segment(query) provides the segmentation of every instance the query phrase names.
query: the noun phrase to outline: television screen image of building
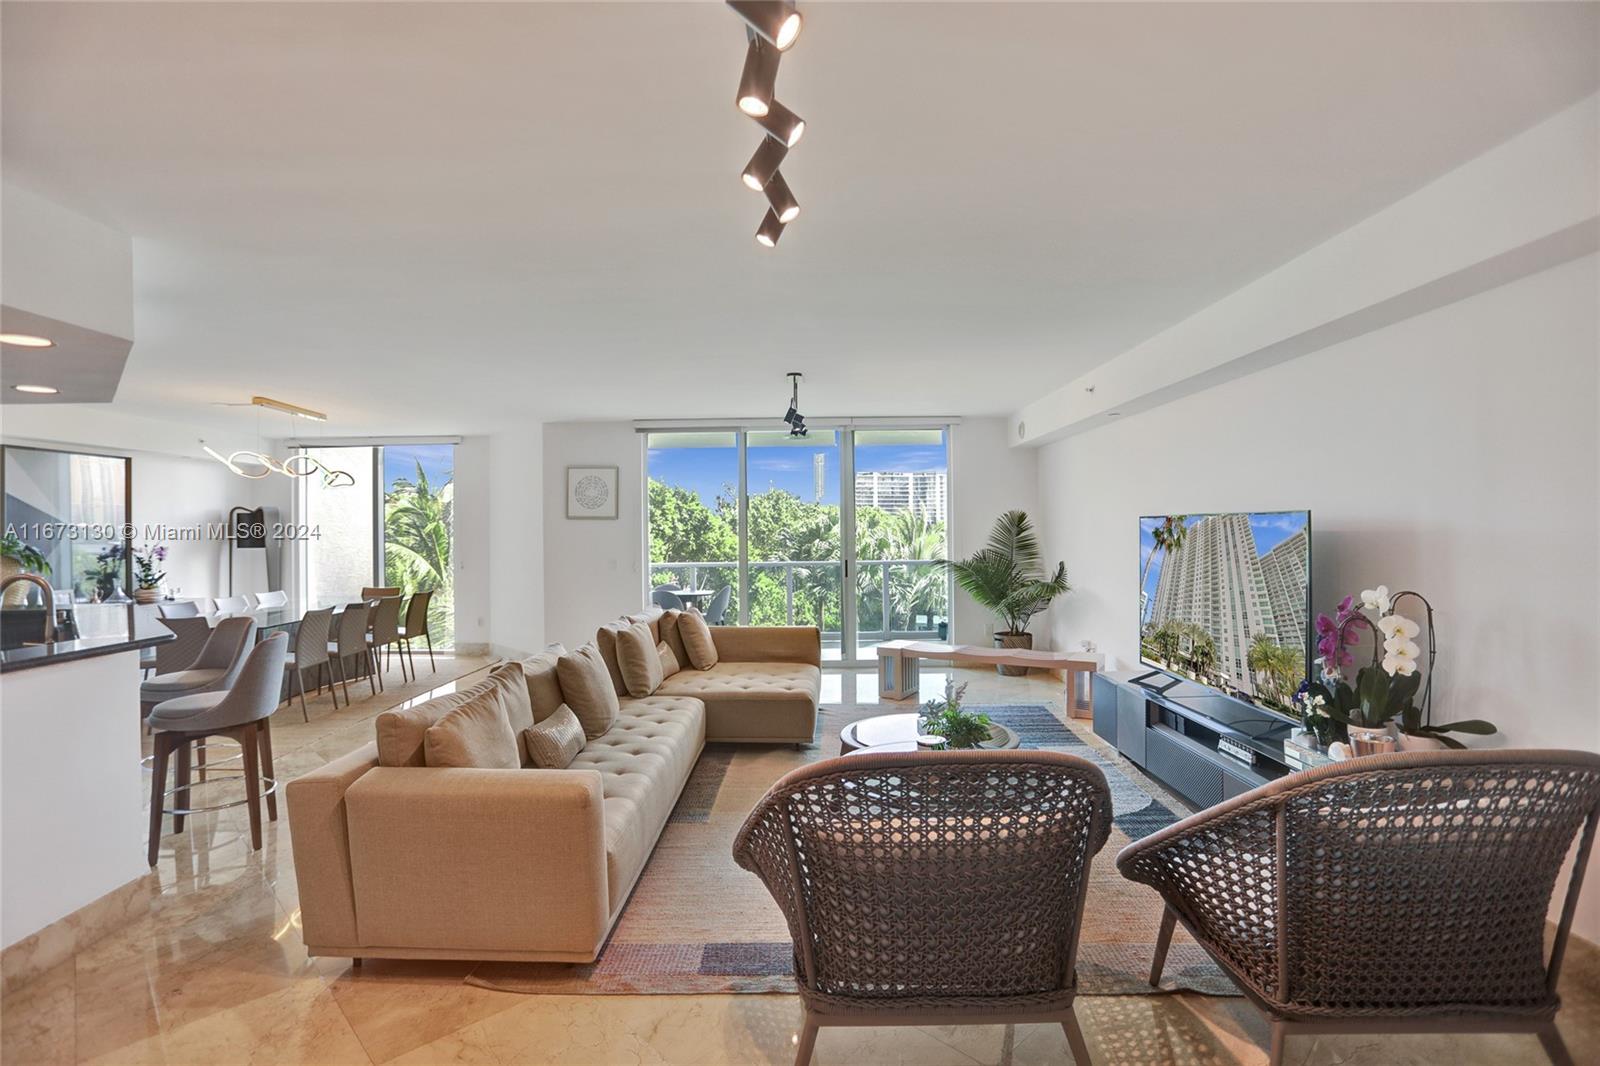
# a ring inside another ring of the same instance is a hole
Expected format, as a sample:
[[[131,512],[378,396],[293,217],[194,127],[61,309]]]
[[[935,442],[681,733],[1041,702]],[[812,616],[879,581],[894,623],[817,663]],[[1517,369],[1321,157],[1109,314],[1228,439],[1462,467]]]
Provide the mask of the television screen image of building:
[[[1309,674],[1309,653],[1313,643],[1309,630],[1310,538],[1308,511],[1143,517],[1140,521],[1140,614],[1141,660],[1146,664],[1292,715],[1292,697]]]

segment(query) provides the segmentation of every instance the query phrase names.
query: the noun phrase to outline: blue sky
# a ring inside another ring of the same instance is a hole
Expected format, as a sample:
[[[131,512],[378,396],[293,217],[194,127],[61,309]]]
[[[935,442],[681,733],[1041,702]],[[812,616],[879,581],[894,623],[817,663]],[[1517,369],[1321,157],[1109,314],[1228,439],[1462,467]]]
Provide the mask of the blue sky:
[[[756,494],[773,488],[787,491],[809,502],[816,500],[814,481],[814,457],[821,454],[824,464],[824,491],[820,503],[839,504],[839,458],[836,446],[809,444],[749,448],[749,490]],[[649,449],[649,477],[694,490],[709,508],[725,485],[738,485],[737,449],[730,447]],[[944,447],[929,445],[863,445],[855,449],[857,471],[914,471],[947,469]]]
[[[1264,555],[1294,533],[1307,526],[1308,512],[1266,512],[1250,514],[1252,534],[1256,544],[1258,556]],[[1142,569],[1154,546],[1153,532],[1162,522],[1162,517],[1145,517],[1140,519],[1140,545],[1139,564]],[[1145,593],[1153,602],[1161,566],[1159,557],[1151,566],[1145,578]],[[1205,516],[1192,516],[1185,526],[1194,526]]]
[[[390,489],[399,477],[415,482],[417,465],[419,460],[431,486],[436,491],[453,477],[454,446],[448,444],[436,445],[384,445],[383,450],[384,480],[385,491]]]

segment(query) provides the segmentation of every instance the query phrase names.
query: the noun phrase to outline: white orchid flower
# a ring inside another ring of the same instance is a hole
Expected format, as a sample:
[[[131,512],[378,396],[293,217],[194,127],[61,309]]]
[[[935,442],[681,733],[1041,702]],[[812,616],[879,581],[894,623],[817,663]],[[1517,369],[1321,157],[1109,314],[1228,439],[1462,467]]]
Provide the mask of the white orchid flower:
[[[1408,641],[1420,634],[1420,627],[1415,621],[1398,614],[1391,614],[1379,619],[1378,626],[1385,636],[1392,639],[1397,637]]]
[[[1417,669],[1417,664],[1414,657],[1405,657],[1389,654],[1382,661],[1382,669],[1392,677],[1396,675],[1409,676],[1415,673]]]
[[[1360,597],[1364,608],[1376,612],[1380,615],[1387,615],[1391,608],[1391,603],[1388,589],[1386,585],[1379,585],[1376,589],[1362,590]]]
[[[1397,636],[1385,641],[1383,645],[1385,651],[1390,655],[1397,657],[1415,660],[1420,654],[1420,647],[1413,642]]]

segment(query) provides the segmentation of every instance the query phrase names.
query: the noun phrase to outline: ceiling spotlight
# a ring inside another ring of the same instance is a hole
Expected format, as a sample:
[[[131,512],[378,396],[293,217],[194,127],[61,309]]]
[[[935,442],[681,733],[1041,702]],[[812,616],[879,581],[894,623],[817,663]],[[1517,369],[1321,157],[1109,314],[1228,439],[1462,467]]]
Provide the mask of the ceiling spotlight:
[[[780,52],[752,34],[748,47],[746,59],[741,76],[737,100],[739,110],[752,117],[762,117],[768,114],[774,95]]]
[[[785,179],[780,173],[774,173],[765,190],[769,202],[779,221],[785,225],[792,221],[800,212],[800,207]]]
[[[799,142],[805,130],[805,123],[801,118],[778,101],[773,98],[766,114],[759,116],[753,116],[758,124],[773,138],[779,141],[787,148],[791,148]]]
[[[727,0],[729,6],[744,20],[748,27],[779,51],[785,51],[794,44],[802,28],[802,21],[792,0]]]
[[[29,394],[46,395],[53,395],[58,394],[59,390],[53,387],[38,385],[16,385],[12,387],[16,391]]]
[[[784,224],[773,210],[768,209],[756,234],[756,241],[766,247],[771,248],[775,246],[784,228]]]
[[[742,181],[754,191],[761,191],[771,181],[788,150],[786,146],[769,137],[764,137],[761,144],[751,158],[742,174]]]
[[[47,338],[35,335],[16,333],[0,333],[0,344],[31,348],[48,348],[54,346],[54,342]]]
[[[799,372],[791,372],[787,375],[791,380],[792,386],[791,399],[783,421],[790,426],[790,437],[803,437],[807,435],[804,419],[798,410],[798,387],[799,381],[803,375]],[[769,211],[768,219],[773,217]]]

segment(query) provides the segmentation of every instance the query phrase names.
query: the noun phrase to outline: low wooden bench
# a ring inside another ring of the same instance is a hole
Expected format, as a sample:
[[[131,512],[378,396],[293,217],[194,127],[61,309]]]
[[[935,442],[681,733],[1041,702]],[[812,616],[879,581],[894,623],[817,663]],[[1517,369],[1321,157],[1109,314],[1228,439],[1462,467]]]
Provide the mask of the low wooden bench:
[[[890,700],[916,699],[919,693],[920,659],[942,660],[965,665],[1001,665],[1058,671],[1065,675],[1066,703],[1073,717],[1092,718],[1092,674],[1103,666],[1103,655],[1095,653],[998,648],[925,641],[895,640],[877,645],[880,698]]]

